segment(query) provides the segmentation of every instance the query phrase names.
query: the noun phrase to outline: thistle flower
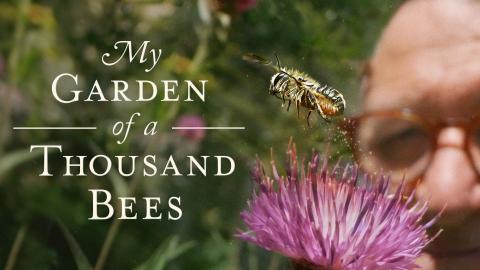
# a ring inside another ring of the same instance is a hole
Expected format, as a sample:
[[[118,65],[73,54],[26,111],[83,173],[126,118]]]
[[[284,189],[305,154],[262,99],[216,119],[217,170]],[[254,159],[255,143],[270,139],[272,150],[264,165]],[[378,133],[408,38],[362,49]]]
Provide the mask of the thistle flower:
[[[239,238],[253,243],[268,250],[280,253],[292,260],[294,269],[364,270],[401,269],[412,269],[416,267],[414,261],[420,254],[422,250],[430,241],[426,231],[433,223],[434,219],[424,225],[421,221],[427,209],[426,203],[413,203],[413,194],[406,199],[403,195],[403,183],[393,194],[389,194],[390,184],[388,177],[380,176],[374,179],[366,174],[367,185],[358,187],[358,173],[355,166],[348,167],[341,171],[338,166],[329,172],[325,161],[321,166],[318,154],[314,154],[308,165],[306,173],[304,164],[298,165],[295,146],[289,148],[286,176],[280,175],[273,160],[272,163],[273,178],[267,176],[258,159],[253,171],[253,178],[258,186],[258,191],[254,193],[247,209],[240,214],[249,230],[236,234]]]

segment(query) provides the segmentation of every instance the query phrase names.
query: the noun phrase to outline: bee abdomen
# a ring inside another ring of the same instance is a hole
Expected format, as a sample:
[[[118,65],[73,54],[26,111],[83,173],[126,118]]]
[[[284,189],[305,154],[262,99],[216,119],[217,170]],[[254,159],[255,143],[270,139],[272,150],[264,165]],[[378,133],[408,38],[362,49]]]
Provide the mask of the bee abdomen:
[[[327,85],[322,85],[324,86],[318,86],[316,90],[321,94],[330,99],[340,94],[337,90]]]
[[[329,111],[334,112],[336,112],[333,114],[338,114],[343,113],[343,112],[345,108],[345,101],[343,95],[337,90],[327,85],[325,85],[317,87],[316,91],[322,95],[326,98],[331,102],[331,104],[328,109]]]

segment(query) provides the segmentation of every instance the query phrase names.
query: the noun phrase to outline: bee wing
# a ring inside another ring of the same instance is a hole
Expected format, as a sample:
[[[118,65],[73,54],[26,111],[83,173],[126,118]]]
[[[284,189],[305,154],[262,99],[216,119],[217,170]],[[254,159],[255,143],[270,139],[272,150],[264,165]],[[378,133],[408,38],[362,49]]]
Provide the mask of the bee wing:
[[[262,64],[265,65],[269,66],[273,63],[271,61],[255,54],[251,53],[247,53],[242,56],[242,59],[249,62]]]

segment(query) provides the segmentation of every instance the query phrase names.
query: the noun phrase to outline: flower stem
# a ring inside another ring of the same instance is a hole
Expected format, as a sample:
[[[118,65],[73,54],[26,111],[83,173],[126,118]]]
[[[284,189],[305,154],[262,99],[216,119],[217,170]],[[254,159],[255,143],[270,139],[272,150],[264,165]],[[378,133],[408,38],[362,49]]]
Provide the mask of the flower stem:
[[[115,218],[108,230],[106,238],[102,246],[99,256],[95,265],[94,270],[99,270],[103,269],[104,266],[110,250],[114,240],[119,230],[121,223],[122,220]]]
[[[7,270],[11,270],[13,269],[17,259],[20,250],[26,235],[28,228],[27,224],[23,224],[18,231],[11,249],[4,269]]]
[[[292,264],[292,270],[333,270],[333,269],[320,266],[316,266],[304,261],[293,261]]]

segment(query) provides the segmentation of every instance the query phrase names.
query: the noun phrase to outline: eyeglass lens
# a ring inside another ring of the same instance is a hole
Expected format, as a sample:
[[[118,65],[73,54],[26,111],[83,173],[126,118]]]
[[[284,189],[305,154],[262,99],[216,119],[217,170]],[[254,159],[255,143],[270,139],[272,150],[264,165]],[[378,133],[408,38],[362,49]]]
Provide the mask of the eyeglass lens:
[[[477,126],[476,124],[475,127],[472,131],[470,138],[469,145],[469,149],[472,159],[473,162],[477,170],[477,172],[480,172],[480,122],[477,122]]]
[[[390,174],[394,180],[400,180],[404,177],[408,180],[412,179],[421,173],[427,166],[433,151],[433,144],[431,136],[423,126],[415,122],[406,119],[376,116],[372,117],[368,117],[362,120],[357,131],[358,146],[357,157],[360,164],[364,169],[370,172],[374,172],[383,171]],[[480,140],[480,129],[476,146]],[[480,150],[478,154],[480,160]]]

